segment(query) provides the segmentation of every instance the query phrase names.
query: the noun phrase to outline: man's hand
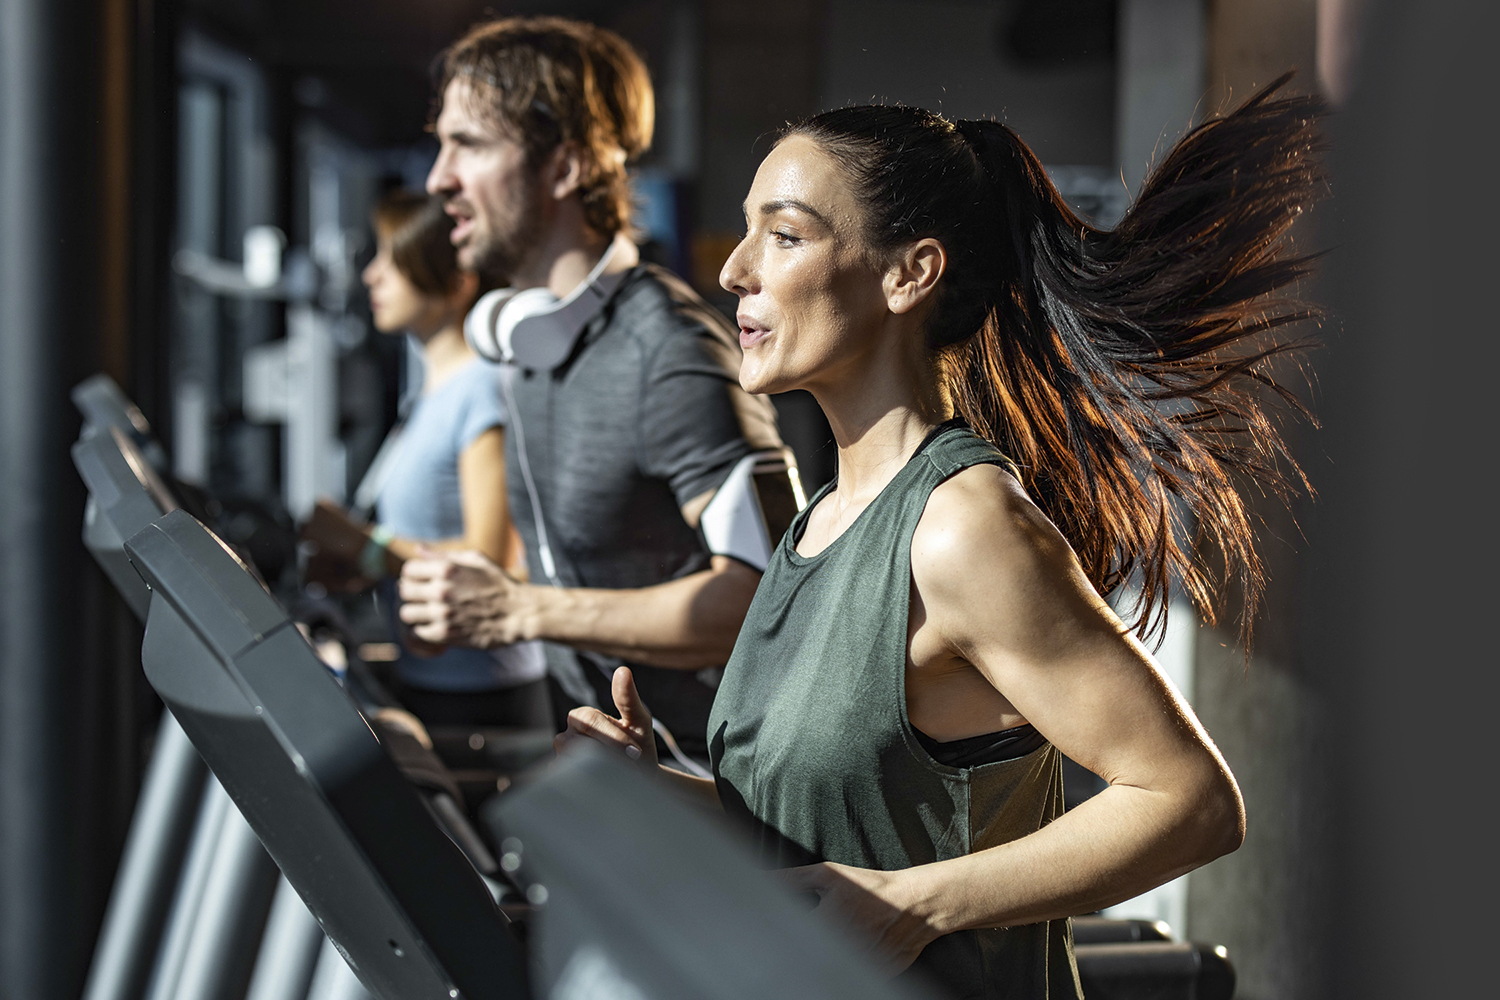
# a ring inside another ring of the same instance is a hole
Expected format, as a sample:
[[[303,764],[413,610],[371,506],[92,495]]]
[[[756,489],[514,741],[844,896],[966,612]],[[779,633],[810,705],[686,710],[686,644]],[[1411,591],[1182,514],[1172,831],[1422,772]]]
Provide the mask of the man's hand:
[[[777,872],[783,884],[795,892],[812,892],[818,897],[817,914],[828,918],[869,943],[885,974],[893,976],[906,969],[938,935],[916,911],[917,896],[914,887],[916,869],[890,872],[865,869],[825,862]]]
[[[628,758],[653,768],[659,765],[651,714],[641,699],[635,686],[631,670],[621,665],[612,675],[612,696],[620,716],[616,719],[593,707],[578,707],[569,713],[567,729],[554,738],[554,749],[560,753],[569,745],[581,740],[592,739],[625,754]]]
[[[459,552],[441,555],[428,551],[404,564],[398,589],[403,603],[398,614],[416,638],[428,643],[490,649],[530,638],[524,632],[526,613],[524,595],[530,588],[514,580],[490,560],[477,552]]]

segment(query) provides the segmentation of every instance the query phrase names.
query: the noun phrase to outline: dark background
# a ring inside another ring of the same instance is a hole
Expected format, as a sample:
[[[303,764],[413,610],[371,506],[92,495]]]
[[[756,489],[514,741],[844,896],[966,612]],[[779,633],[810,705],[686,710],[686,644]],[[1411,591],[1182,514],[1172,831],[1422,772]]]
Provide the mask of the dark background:
[[[443,46],[490,11],[566,13],[614,27],[642,50],[658,87],[657,144],[639,166],[652,252],[722,304],[713,279],[740,226],[739,205],[771,131],[788,119],[847,102],[900,99],[961,117],[1000,116],[1026,136],[1079,209],[1110,222],[1161,141],[1290,67],[1342,108],[1330,122],[1335,199],[1298,229],[1299,246],[1331,249],[1324,274],[1303,292],[1330,305],[1310,391],[1323,428],[1297,430],[1298,451],[1320,495],[1289,513],[1261,504],[1274,585],[1249,663],[1224,630],[1189,629],[1181,683],[1242,783],[1251,817],[1246,847],[1188,880],[1180,935],[1228,945],[1245,998],[1469,996],[1487,965],[1495,887],[1494,838],[1483,803],[1497,661],[1487,586],[1494,555],[1494,351],[1491,159],[1493,11],[1483,3],[1283,0],[847,0],[482,4],[459,0],[4,0],[0,5],[0,999],[77,997],[147,754],[156,705],[138,670],[139,631],[77,542],[83,495],[66,454],[79,426],[66,390],[85,375],[106,370],[135,398],[174,452],[182,477],[271,511],[286,500],[280,429],[244,411],[244,357],[287,334],[281,306],[221,301],[173,274],[173,254],[185,247],[237,263],[245,227],[274,224],[347,283],[326,305],[340,325],[337,383],[344,484],[353,483],[388,425],[406,369],[400,340],[370,335],[354,274],[368,256],[367,207],[385,186],[419,182],[434,149],[426,133],[432,62]],[[812,485],[832,474],[824,431],[807,398],[784,398],[782,419]]]

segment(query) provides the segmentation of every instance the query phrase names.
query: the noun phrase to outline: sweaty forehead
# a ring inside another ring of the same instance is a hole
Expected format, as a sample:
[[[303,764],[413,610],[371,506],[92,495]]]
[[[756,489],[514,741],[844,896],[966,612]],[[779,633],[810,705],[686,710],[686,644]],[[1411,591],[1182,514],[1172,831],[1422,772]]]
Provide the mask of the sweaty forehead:
[[[760,214],[763,206],[785,202],[805,204],[842,231],[855,224],[860,215],[860,206],[843,168],[814,141],[803,136],[791,136],[777,145],[766,158],[758,170],[746,203],[747,212],[752,216]]]

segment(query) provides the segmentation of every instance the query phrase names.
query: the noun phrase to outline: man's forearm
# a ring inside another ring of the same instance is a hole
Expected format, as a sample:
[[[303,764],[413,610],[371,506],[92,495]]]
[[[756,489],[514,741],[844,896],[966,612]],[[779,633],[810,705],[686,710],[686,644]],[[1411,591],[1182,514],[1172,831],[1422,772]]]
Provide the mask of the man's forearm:
[[[715,557],[712,569],[648,588],[621,590],[527,587],[522,614],[525,637],[542,639],[618,657],[629,662],[676,669],[694,670],[723,664],[727,660],[760,577],[745,565],[725,557]]]

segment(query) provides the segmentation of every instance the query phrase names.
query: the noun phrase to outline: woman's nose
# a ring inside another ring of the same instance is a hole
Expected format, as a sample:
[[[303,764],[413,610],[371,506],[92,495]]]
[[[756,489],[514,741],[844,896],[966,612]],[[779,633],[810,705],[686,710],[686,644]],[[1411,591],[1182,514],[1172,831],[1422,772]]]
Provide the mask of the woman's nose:
[[[724,289],[737,295],[749,294],[748,275],[742,251],[746,248],[743,238],[736,246],[724,263],[719,276],[719,283]]]

